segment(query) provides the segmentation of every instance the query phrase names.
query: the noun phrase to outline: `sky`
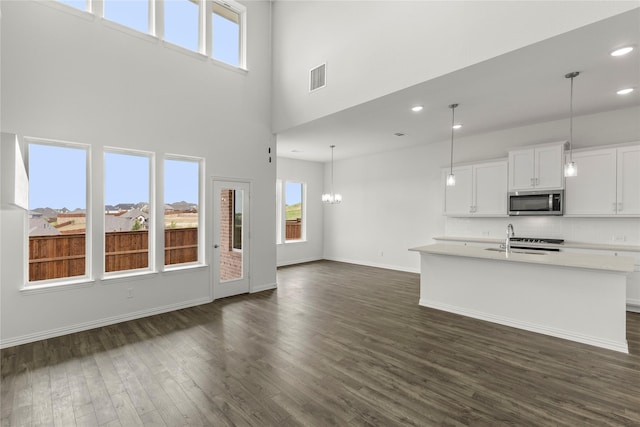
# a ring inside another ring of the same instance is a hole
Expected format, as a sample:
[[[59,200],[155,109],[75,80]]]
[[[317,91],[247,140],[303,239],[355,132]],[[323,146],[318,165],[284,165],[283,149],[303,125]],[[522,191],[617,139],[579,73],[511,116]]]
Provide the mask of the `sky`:
[[[198,51],[198,4],[188,0],[164,0],[165,11],[164,40],[196,52]],[[111,20],[144,33],[148,33],[148,0],[104,0],[104,18]],[[215,35],[212,40],[214,58],[235,66],[239,66],[239,25],[219,15],[214,14],[212,24]],[[85,10],[86,0],[58,0],[61,2],[81,10]]]
[[[40,144],[29,144],[29,209],[49,207],[55,209],[86,209],[86,151],[83,149]],[[105,204],[114,205],[121,203],[149,202],[149,171],[150,161],[148,157],[109,152],[104,154],[105,162],[104,168],[105,178]],[[194,161],[172,160],[165,160],[165,203],[172,203],[182,201],[198,204],[199,163]]]
[[[297,204],[297,203],[301,203],[302,199],[302,184],[293,182],[286,182],[285,189],[285,205],[289,206]]]
[[[82,149],[45,145],[29,144],[29,208],[49,207],[55,209],[67,208],[73,210],[77,208],[86,209],[86,168],[87,158],[86,151]]]

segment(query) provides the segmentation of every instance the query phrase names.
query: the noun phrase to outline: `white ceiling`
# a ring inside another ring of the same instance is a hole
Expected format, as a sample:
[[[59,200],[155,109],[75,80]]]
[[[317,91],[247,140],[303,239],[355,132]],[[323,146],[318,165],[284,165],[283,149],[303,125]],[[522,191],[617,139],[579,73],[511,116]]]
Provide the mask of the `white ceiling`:
[[[447,105],[457,102],[456,121],[463,123],[463,128],[456,131],[456,135],[469,136],[496,130],[568,118],[569,112],[570,80],[563,77],[567,73],[578,70],[581,74],[574,79],[574,116],[583,115],[640,105],[640,8],[526,47],[472,66],[287,130],[277,134],[277,156],[313,161],[329,161],[331,156],[329,146],[334,143],[336,160],[451,139],[451,111]],[[611,57],[609,53],[617,47],[635,45],[634,51],[623,57]],[[625,87],[635,87],[635,92],[625,96],[616,95],[616,91]],[[420,113],[414,113],[409,109],[417,103],[425,107]],[[402,137],[394,136],[398,132],[405,133]]]

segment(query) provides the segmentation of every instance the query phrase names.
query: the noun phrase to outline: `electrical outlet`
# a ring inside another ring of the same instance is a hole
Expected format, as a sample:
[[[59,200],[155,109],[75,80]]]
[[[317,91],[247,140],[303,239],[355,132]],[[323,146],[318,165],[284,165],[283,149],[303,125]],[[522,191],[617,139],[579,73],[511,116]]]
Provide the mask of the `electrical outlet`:
[[[127,298],[133,298],[133,288],[128,288],[127,291]]]
[[[483,231],[482,234],[482,236],[486,237],[490,236],[490,231]]]
[[[626,240],[626,236],[624,235],[614,235],[613,237],[613,241],[616,242],[625,242]]]
[[[379,251],[379,256],[382,257],[384,256],[384,252],[383,251]]]

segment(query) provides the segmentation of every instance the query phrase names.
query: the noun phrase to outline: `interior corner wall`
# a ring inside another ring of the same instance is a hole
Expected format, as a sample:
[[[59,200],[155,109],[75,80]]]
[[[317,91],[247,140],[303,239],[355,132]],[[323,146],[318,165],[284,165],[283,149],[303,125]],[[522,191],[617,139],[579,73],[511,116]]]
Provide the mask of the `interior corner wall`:
[[[443,215],[444,187],[441,170],[449,165],[450,141],[442,142],[343,160],[335,162],[335,188],[344,196],[341,204],[325,211],[324,240],[324,258],[333,260],[415,272],[419,271],[419,255],[408,248],[434,243],[433,237],[448,235],[480,236],[502,237],[505,225],[515,218],[448,218]],[[502,130],[475,136],[455,138],[455,164],[506,158],[510,149],[532,144],[566,140],[568,120],[561,120],[528,126]],[[518,218],[515,224],[520,233],[533,233],[537,236],[557,237],[569,240],[609,244],[612,233],[629,235],[629,244],[640,244],[640,226],[635,218],[605,218],[594,220],[561,217],[542,221],[530,218]],[[636,107],[574,118],[574,139],[576,149],[605,145],[640,141],[640,108]],[[592,227],[595,220],[598,227]]]
[[[273,11],[274,33],[274,64],[273,129],[278,132],[377,98],[411,86],[638,7],[638,1],[470,1],[275,1]],[[326,62],[326,87],[309,94],[309,70]]]
[[[323,255],[323,217],[325,208],[330,210],[331,206],[324,207],[321,201],[321,196],[324,190],[324,163],[307,161],[278,157],[277,162],[277,176],[279,180],[306,183],[306,195],[305,202],[306,240],[277,244],[277,265],[281,266],[302,263],[322,259]]]
[[[211,192],[213,176],[249,180],[252,186],[251,244],[252,258],[250,274],[252,290],[272,288],[276,281],[275,212],[274,208],[276,165],[269,162],[268,149],[275,150],[275,139],[271,131],[270,93],[271,79],[271,5],[269,1],[245,1],[249,25],[247,30],[248,72],[239,71],[166,45],[151,36],[136,35],[102,19],[55,2],[11,1],[1,3],[1,131],[14,134],[90,144],[92,158],[91,207],[95,213],[103,210],[102,152],[106,146],[155,152],[157,162],[167,153],[202,157],[205,164],[205,242],[205,267],[101,281],[100,272],[95,272],[94,283],[84,287],[57,288],[54,292],[24,293],[19,290],[26,282],[27,217],[24,211],[3,209],[0,213],[0,293],[0,345],[7,346],[205,302],[211,300],[210,238],[213,221]],[[94,250],[101,254],[101,225],[93,221]],[[127,298],[127,289],[133,289],[134,298]]]

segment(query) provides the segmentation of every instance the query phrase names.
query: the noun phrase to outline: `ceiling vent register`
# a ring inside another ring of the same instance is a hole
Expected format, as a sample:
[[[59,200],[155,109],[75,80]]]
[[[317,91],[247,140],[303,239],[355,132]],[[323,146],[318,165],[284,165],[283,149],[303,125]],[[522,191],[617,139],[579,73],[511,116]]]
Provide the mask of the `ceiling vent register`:
[[[326,63],[324,63],[310,70],[310,80],[309,91],[312,92],[326,86]]]

